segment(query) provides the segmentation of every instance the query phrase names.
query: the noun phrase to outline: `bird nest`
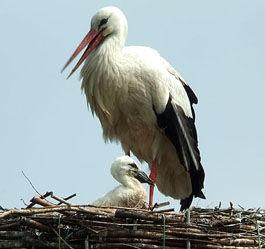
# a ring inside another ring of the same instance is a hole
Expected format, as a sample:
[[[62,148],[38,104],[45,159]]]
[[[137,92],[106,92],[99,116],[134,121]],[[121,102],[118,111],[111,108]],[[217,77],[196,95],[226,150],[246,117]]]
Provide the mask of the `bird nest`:
[[[265,237],[265,210],[256,210],[252,209],[246,210],[242,208],[235,209],[232,205],[226,209],[216,208],[212,209],[192,208],[185,213],[175,212],[171,209],[161,209],[161,205],[155,205],[152,210],[111,207],[98,207],[87,205],[71,205],[64,199],[54,196],[51,191],[44,195],[31,200],[31,204],[27,208],[17,209],[1,209],[0,214],[0,248],[70,248],[80,249],[97,248],[172,248],[176,249],[183,248],[264,248]],[[46,200],[47,195],[58,201],[57,205]],[[43,206],[38,208],[36,204]]]

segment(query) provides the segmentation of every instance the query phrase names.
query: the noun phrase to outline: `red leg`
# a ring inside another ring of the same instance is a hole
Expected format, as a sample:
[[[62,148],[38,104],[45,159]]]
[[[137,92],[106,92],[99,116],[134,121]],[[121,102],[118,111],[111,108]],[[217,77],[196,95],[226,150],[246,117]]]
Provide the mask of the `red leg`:
[[[155,184],[157,176],[157,164],[156,160],[153,160],[151,166],[151,171],[149,176],[150,178],[154,183]],[[154,185],[150,185],[149,200],[149,207],[150,209],[153,205],[153,199],[154,189]]]

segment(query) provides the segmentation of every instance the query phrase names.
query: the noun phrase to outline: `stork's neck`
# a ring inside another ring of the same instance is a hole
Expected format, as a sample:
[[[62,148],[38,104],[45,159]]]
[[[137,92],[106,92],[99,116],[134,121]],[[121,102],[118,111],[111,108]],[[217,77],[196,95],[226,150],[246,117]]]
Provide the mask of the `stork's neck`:
[[[119,179],[119,182],[125,187],[133,189],[142,189],[143,187],[141,183],[136,179],[132,177],[126,175],[124,176],[123,177]]]
[[[124,82],[120,80],[117,80],[117,75],[119,75],[122,68],[123,56],[123,49],[125,41],[125,36],[118,33],[107,36],[100,46],[91,53],[87,59],[81,71],[82,84],[81,88],[84,89],[88,102],[93,113],[95,111],[100,118],[101,123],[103,124],[103,115],[106,120],[104,121],[110,123],[114,122],[114,115],[105,115],[113,112],[120,96],[123,96],[123,92],[121,90],[117,95],[117,89],[122,87],[121,86]]]
[[[124,47],[127,34],[126,35],[123,33],[120,32],[107,36],[105,39],[102,43],[97,52],[102,56],[106,56],[116,58],[121,52]]]
[[[122,50],[124,47],[126,36],[124,33],[119,32],[111,35],[107,36],[100,46],[91,53],[87,59],[81,71],[81,75],[84,79],[91,78],[89,77],[95,73],[99,76],[99,74],[105,74],[106,70],[108,70],[113,67],[111,66],[118,64],[119,59],[121,58]]]

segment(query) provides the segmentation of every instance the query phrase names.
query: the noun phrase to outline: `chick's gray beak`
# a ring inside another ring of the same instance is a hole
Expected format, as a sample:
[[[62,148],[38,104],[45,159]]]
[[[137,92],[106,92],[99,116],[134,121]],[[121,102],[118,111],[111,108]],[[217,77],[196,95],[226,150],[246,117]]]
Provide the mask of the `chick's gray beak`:
[[[147,176],[145,172],[138,170],[140,171],[135,172],[135,178],[142,183],[147,183],[151,185],[154,185],[153,181]]]

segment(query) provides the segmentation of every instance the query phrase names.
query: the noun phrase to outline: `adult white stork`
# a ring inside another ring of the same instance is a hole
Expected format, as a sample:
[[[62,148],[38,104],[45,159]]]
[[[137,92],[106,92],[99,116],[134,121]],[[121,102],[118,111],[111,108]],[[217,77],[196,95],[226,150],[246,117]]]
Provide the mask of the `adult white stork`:
[[[160,192],[176,199],[181,199],[181,210],[188,208],[194,197],[206,198],[202,192],[204,177],[204,171],[200,161],[200,156],[195,125],[195,117],[192,105],[197,103],[197,97],[189,86],[177,71],[152,48],[137,46],[124,46],[127,35],[127,20],[121,10],[115,7],[106,7],[99,10],[92,18],[90,30],[63,68],[63,71],[75,57],[86,47],[85,51],[68,77],[72,75],[79,66],[85,61],[84,65],[81,71],[82,87],[86,95],[87,101],[93,114],[96,113],[102,125],[104,140],[120,141],[125,152],[128,156],[131,151],[140,160],[146,161],[150,166],[151,170],[150,177],[156,184]],[[152,205],[153,193],[153,187],[150,187],[149,204]]]
[[[131,157],[127,156],[122,156],[115,159],[111,166],[111,173],[114,178],[121,184],[106,194],[102,197],[94,201],[92,204],[96,206],[115,206],[137,208],[146,208],[146,192],[142,184],[143,183],[147,183],[153,185],[152,181],[144,172],[139,169],[134,161]]]

